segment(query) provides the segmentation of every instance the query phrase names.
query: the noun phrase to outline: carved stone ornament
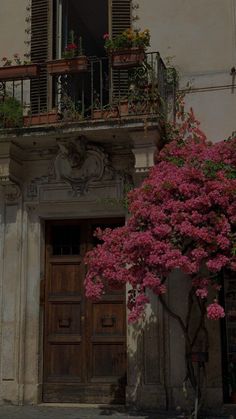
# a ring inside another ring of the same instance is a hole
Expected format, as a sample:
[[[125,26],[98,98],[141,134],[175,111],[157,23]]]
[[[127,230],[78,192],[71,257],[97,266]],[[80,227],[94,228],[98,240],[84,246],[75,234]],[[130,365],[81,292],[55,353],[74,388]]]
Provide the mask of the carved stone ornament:
[[[90,183],[100,181],[102,178],[106,177],[112,178],[114,175],[114,169],[111,168],[108,161],[107,156],[100,147],[87,143],[85,138],[78,138],[80,139],[67,140],[58,140],[58,147],[59,147],[57,155],[54,161],[54,173],[57,181],[64,181],[70,185],[76,195],[82,195],[87,192]]]
[[[11,182],[10,182],[8,183],[7,183],[3,186],[4,190],[5,199],[7,203],[11,203],[18,202],[21,196],[21,189],[19,185],[15,183]]]
[[[32,200],[37,200],[39,196],[39,186],[44,184],[48,184],[50,180],[50,177],[48,176],[42,176],[33,179],[27,184],[26,191],[26,198]]]

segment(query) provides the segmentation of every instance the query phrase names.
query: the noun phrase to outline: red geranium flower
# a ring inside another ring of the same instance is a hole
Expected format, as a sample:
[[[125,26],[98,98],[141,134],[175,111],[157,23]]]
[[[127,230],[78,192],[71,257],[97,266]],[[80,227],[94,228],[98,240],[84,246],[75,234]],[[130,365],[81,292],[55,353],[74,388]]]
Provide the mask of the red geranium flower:
[[[75,43],[71,43],[67,45],[66,50],[67,51],[69,51],[77,49],[77,45]]]

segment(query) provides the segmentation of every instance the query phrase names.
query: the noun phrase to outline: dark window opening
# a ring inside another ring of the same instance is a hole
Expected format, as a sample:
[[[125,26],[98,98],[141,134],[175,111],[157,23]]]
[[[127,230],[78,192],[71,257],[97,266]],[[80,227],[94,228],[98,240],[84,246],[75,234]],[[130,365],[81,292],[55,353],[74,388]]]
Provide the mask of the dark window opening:
[[[52,239],[53,255],[80,255],[80,228],[77,226],[70,226],[52,226]]]
[[[69,41],[70,32],[73,31],[75,39],[75,43],[79,44],[80,37],[82,40],[82,44],[84,52],[87,56],[95,56],[99,57],[104,56],[104,42],[103,37],[104,33],[108,32],[108,0],[63,0],[59,1],[57,0],[54,9],[56,11],[57,17],[54,24],[56,24],[54,30],[54,39],[57,39],[54,43],[54,58],[58,58],[58,55],[62,54]],[[58,40],[58,38],[61,44],[61,51],[58,50]]]
[[[73,34],[73,41],[78,47],[78,53],[82,48],[82,54],[93,60],[93,66],[89,66],[89,71],[84,73],[65,75],[58,77],[54,77],[53,87],[54,95],[54,101],[53,106],[59,106],[64,116],[71,120],[71,110],[75,113],[81,114],[88,117],[91,113],[91,103],[98,102],[108,103],[109,96],[108,75],[108,60],[99,61],[95,58],[105,57],[104,42],[103,36],[108,30],[108,0],[55,0],[54,5],[53,58],[63,58],[63,54],[67,45],[71,42],[71,34]],[[91,95],[95,98],[91,100]]]

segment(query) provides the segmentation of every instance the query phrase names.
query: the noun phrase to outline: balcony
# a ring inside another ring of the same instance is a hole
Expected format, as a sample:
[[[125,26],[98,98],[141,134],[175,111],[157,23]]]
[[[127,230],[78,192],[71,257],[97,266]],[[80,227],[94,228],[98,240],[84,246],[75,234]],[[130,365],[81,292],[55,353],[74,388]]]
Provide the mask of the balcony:
[[[0,70],[0,128],[27,128],[47,126],[61,126],[65,127],[69,124],[84,126],[99,125],[133,124],[145,120],[156,121],[166,116],[167,87],[166,82],[166,68],[159,54],[155,52],[145,54],[144,62],[137,67],[112,69],[109,58],[85,57],[82,67],[78,68],[72,62],[67,69],[61,68],[57,60],[38,66],[31,75],[29,70],[23,74],[22,70],[14,75],[13,67],[8,67],[9,72]]]
[[[163,138],[162,134],[163,124],[169,111],[170,100],[174,99],[174,77],[170,76],[158,52],[146,53],[142,64],[132,67],[126,64],[120,68],[114,68],[109,58],[88,57],[82,62],[83,70],[70,63],[70,68],[63,72],[57,60],[39,65],[19,66],[25,69],[9,67],[2,71],[4,67],[0,67],[0,141],[2,145],[0,183],[13,182],[22,183],[25,176],[23,161],[51,158],[59,149],[59,144],[67,146],[69,155],[81,143],[97,147],[106,153],[119,174],[138,183],[153,164],[153,155]]]

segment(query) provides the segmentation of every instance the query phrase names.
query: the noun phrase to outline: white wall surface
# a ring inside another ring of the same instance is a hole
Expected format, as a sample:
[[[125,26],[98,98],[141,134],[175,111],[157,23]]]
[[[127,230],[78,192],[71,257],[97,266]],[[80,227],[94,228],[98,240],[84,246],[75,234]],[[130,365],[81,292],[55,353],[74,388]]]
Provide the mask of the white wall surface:
[[[192,91],[185,96],[186,109],[193,107],[196,116],[201,123],[201,128],[207,135],[209,140],[215,142],[229,137],[236,128],[236,87],[231,87],[232,79],[229,73],[219,73],[221,74],[200,75],[192,79]],[[182,78],[182,85],[185,85],[187,78]]]
[[[231,68],[235,62],[236,57],[235,18],[234,11],[235,0],[137,0],[139,7],[137,13],[140,19],[136,24],[142,28],[148,27],[151,32],[151,43],[152,49],[160,51],[162,57],[174,57],[173,60],[182,73],[191,73],[212,71],[216,72]]]
[[[181,87],[185,87],[189,80],[194,88],[192,93],[186,96],[186,108],[193,107],[197,118],[201,121],[203,129],[210,140],[215,141],[228,137],[236,128],[236,85],[234,92],[230,87],[232,80],[230,73],[231,68],[236,65],[236,0],[136,0],[140,7],[134,12],[140,19],[134,24],[141,28],[149,28],[151,32],[151,50],[158,50],[166,61],[170,60],[172,65],[176,67],[180,75]]]
[[[29,3],[29,0],[0,0],[0,59],[5,56],[10,59],[14,53],[18,53],[23,58],[24,53],[27,52],[27,47],[24,43],[27,37],[25,31],[27,24],[25,21],[27,14],[26,8]]]

